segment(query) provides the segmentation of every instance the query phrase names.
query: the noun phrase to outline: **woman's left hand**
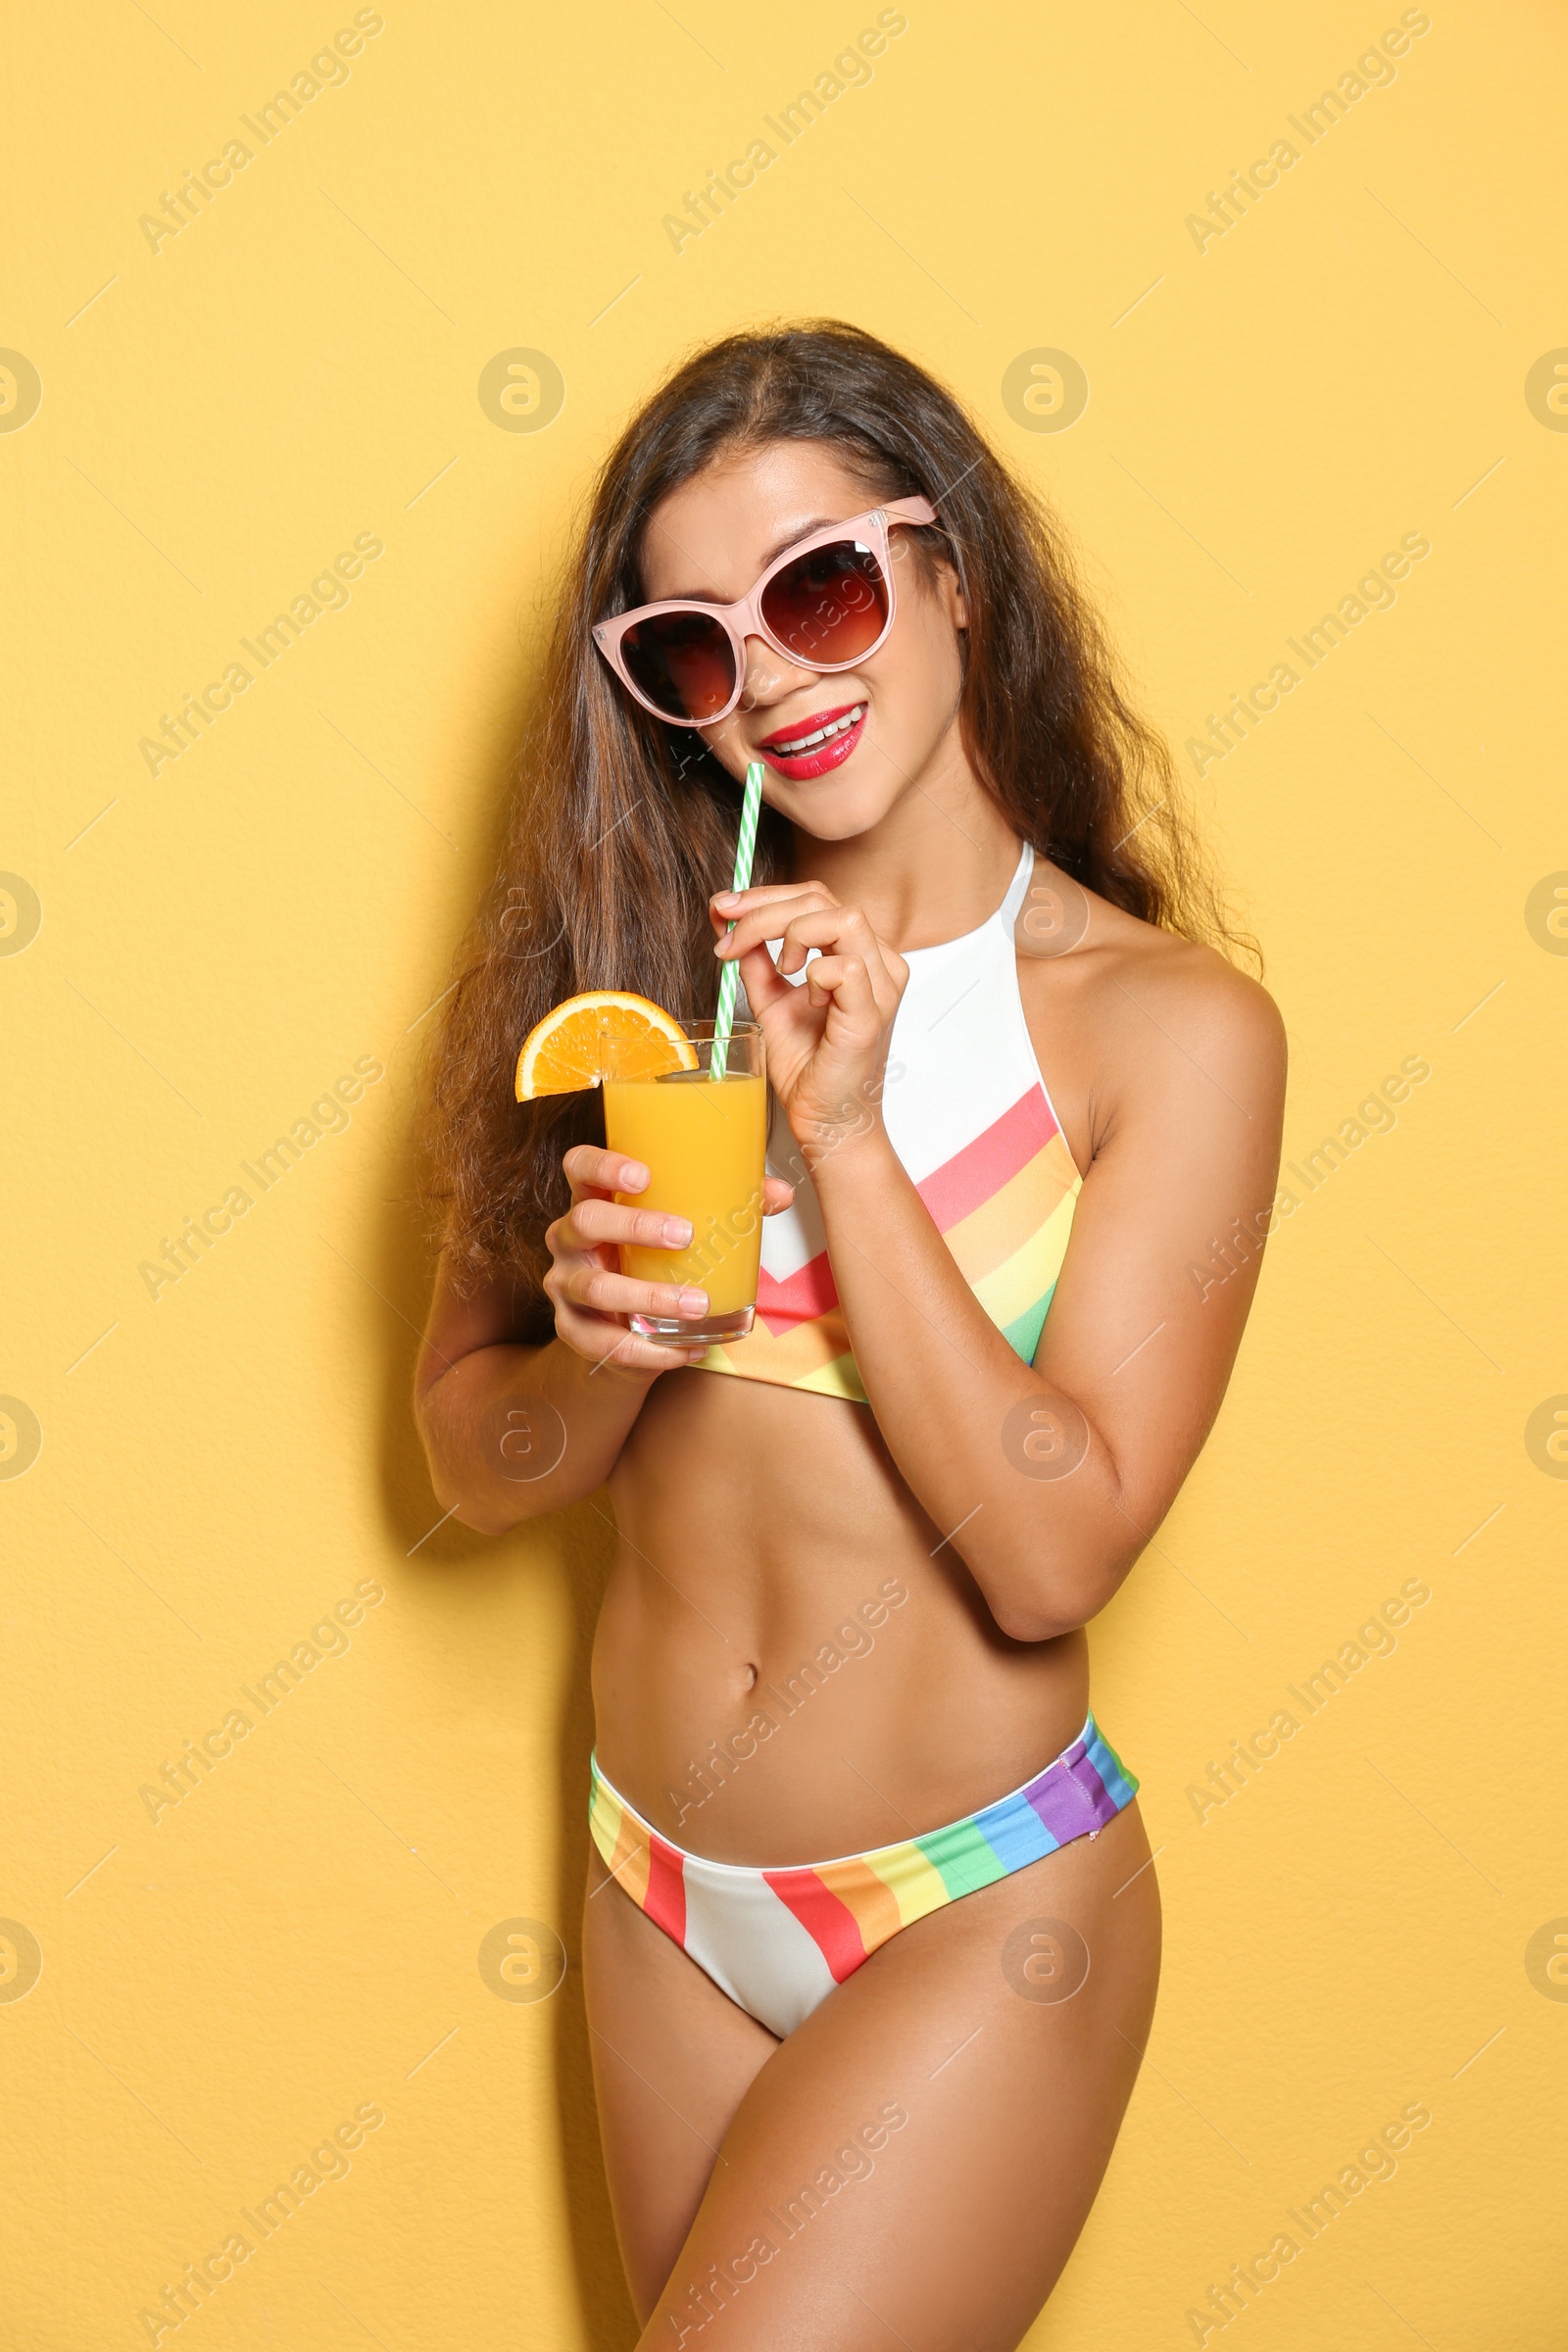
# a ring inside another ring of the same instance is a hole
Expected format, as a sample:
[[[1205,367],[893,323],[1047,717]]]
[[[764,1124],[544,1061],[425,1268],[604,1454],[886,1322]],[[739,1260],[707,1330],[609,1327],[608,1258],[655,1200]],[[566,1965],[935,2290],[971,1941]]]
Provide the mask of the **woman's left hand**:
[[[710,903],[720,959],[738,960],[749,1004],[763,1032],[769,1079],[808,1163],[840,1143],[868,1133],[881,1123],[879,1107],[891,1028],[908,977],[908,967],[897,951],[878,938],[861,908],[841,905],[825,886],[810,881],[717,894]],[[812,949],[820,952],[809,963],[804,985],[793,985],[785,975],[800,972]],[[781,939],[776,965],[764,943]]]

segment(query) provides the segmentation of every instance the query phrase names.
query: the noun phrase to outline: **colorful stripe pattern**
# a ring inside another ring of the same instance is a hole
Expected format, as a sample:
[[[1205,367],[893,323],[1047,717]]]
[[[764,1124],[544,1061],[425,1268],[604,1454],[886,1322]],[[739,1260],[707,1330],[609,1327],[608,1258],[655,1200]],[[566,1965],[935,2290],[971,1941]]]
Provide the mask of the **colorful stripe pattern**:
[[[1062,1263],[1081,1183],[1045,1092],[1037,1083],[971,1143],[915,1187],[986,1312],[1026,1363],[1034,1355]],[[757,1326],[745,1340],[710,1351],[701,1368],[736,1373],[864,1402],[865,1391],[854,1359],[826,1248],[782,1282],[763,1266],[760,1272]]]
[[[1038,1067],[1019,994],[1012,925],[1034,862],[1026,848],[1007,899],[990,921],[962,939],[908,953],[910,979],[894,1027],[882,1108],[890,1140],[978,1301],[1023,1360],[1032,1362],[1065,1255],[1082,1182]],[[756,1326],[746,1340],[710,1349],[699,1368],[802,1388],[861,1403],[868,1399],[849,1340],[813,1190],[798,1166],[775,1169],[797,1180],[796,1204],[764,1225]]]
[[[1027,1785],[977,1813],[911,1840],[808,1867],[774,1870],[710,1862],[667,1842],[617,1794],[591,1760],[590,1829],[601,1857],[626,1892],[737,2003],[782,2038],[891,1936],[940,1907],[1018,1871],[1083,1835],[1096,1835],[1130,1802],[1138,1787],[1090,1716],[1080,1737]]]

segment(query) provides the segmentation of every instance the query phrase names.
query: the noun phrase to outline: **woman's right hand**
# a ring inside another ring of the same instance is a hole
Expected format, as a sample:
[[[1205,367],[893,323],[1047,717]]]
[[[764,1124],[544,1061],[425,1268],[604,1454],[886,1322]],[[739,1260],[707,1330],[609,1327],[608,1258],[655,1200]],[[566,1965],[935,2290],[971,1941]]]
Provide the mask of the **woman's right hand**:
[[[651,1376],[700,1360],[708,1348],[643,1339],[622,1320],[633,1312],[697,1321],[708,1313],[708,1294],[701,1289],[634,1280],[620,1273],[617,1245],[624,1243],[652,1249],[680,1250],[689,1247],[693,1234],[689,1221],[663,1212],[617,1204],[614,1193],[639,1193],[651,1182],[648,1167],[619,1153],[586,1144],[567,1151],[562,1163],[572,1192],[569,1210],[548,1228],[544,1239],[553,1260],[542,1285],[554,1307],[557,1337],[593,1366],[610,1365]]]

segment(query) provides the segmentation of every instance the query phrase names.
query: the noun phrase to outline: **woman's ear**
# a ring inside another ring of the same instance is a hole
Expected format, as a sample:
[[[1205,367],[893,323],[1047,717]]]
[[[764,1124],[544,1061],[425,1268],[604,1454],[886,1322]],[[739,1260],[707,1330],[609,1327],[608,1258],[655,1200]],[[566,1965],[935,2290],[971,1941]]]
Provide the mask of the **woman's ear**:
[[[956,630],[966,630],[969,624],[967,605],[956,569],[949,557],[937,545],[919,546],[913,533],[901,528],[891,542],[890,553],[894,563],[903,563],[912,556],[921,585],[936,596],[946,616]]]
[[[969,623],[967,604],[962,587],[956,570],[945,559],[938,558],[936,562],[936,578],[944,609],[952,624],[956,630],[965,631]]]

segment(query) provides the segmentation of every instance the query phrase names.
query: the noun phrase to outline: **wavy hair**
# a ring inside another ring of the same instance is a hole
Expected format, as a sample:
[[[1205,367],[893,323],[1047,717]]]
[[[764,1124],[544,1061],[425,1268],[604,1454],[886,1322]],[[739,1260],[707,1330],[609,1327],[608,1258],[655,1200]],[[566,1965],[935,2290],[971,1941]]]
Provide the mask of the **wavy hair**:
[[[703,348],[677,368],[627,425],[600,470],[565,573],[524,734],[500,869],[462,950],[429,1072],[422,1196],[460,1290],[487,1278],[512,1279],[538,1308],[544,1226],[567,1204],[562,1151],[598,1131],[598,1094],[515,1104],[511,1076],[523,1036],[553,1004],[583,989],[631,988],[689,1015],[711,1011],[717,981],[707,900],[731,869],[740,808],[737,785],[697,735],[654,720],[625,694],[592,645],[590,622],[644,601],[639,562],[643,531],[659,501],[719,458],[781,439],[826,443],[876,503],[919,492],[939,507],[940,522],[906,534],[917,563],[943,559],[956,570],[968,604],[958,718],[967,758],[1020,838],[1091,890],[1143,920],[1255,959],[1255,947],[1232,926],[1196,842],[1164,741],[1128,702],[1100,618],[1083,591],[1055,517],[990,446],[954,395],[914,362],[851,323],[824,319],[736,333]],[[791,852],[788,823],[764,806],[754,873],[759,882],[787,876]]]

